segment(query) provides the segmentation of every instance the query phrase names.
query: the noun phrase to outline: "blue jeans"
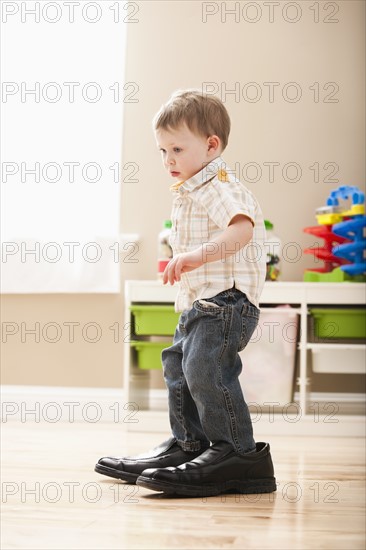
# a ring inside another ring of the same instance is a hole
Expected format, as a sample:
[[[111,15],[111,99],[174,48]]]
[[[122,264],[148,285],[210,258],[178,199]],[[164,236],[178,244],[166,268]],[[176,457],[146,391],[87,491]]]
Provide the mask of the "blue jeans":
[[[238,378],[242,369],[242,363],[238,352],[246,347],[258,323],[260,311],[247,298],[245,294],[233,287],[207,299],[195,301],[191,309],[184,310],[181,314],[175,332],[172,346],[163,350],[162,357],[164,377],[168,390],[170,423],[173,435],[184,450],[191,451],[207,447],[209,442],[228,441],[239,454],[256,450],[251,419]]]

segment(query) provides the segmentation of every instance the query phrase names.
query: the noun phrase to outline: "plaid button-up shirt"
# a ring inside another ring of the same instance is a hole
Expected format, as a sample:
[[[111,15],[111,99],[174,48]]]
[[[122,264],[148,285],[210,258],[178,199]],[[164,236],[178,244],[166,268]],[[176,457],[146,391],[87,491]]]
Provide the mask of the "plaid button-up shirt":
[[[264,284],[266,272],[265,229],[262,211],[253,193],[234,176],[221,157],[217,157],[199,172],[187,180],[173,184],[170,188],[174,195],[171,217],[172,225],[170,240],[174,255],[195,250],[201,245],[218,237],[227,227],[234,216],[238,214],[243,214],[250,218],[253,225],[253,239],[240,250],[238,242],[235,254],[225,257],[225,247],[222,245],[222,259],[207,263],[192,271],[181,274],[180,288],[175,303],[175,311],[179,312],[190,308],[195,300],[211,297],[234,286],[246,294],[250,302],[259,308],[259,299]]]

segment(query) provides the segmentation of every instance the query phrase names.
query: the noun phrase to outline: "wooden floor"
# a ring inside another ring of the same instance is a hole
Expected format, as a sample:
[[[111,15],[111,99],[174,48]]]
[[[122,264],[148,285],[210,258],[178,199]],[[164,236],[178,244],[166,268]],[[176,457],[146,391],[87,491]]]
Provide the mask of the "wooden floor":
[[[365,441],[360,438],[322,438],[269,436],[278,485],[277,494],[248,496],[228,495],[204,499],[172,498],[96,474],[92,469],[99,456],[133,454],[151,448],[165,439],[170,434],[132,434],[124,431],[123,425],[115,423],[67,422],[21,422],[10,420],[2,425],[2,513],[1,550],[16,549],[104,550],[121,549],[341,549],[365,549],[365,485],[364,481]]]

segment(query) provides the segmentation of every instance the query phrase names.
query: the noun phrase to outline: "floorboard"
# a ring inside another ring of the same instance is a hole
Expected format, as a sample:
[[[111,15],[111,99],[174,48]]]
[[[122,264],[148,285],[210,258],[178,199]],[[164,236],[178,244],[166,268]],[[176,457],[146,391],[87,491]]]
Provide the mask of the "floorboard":
[[[361,438],[330,438],[270,436],[260,439],[270,441],[278,487],[277,493],[268,495],[227,495],[205,498],[172,498],[96,474],[93,470],[96,460],[101,456],[135,454],[153,447],[168,437],[168,433],[127,433],[122,424],[102,422],[23,422],[11,420],[2,424],[2,515],[1,548],[29,550],[210,549],[319,549],[346,550],[365,549],[365,440]]]

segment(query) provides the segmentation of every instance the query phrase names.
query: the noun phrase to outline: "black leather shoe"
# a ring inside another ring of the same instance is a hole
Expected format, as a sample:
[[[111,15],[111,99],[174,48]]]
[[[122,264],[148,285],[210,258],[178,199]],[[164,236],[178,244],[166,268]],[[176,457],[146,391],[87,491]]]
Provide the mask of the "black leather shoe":
[[[155,469],[147,469],[137,478],[137,485],[153,490],[173,494],[194,497],[212,496],[227,492],[233,492],[245,494],[260,493],[270,493],[276,491],[276,483],[269,443],[257,443],[255,452],[244,454],[237,453],[229,443],[221,441],[215,443],[198,457],[191,461],[182,464],[177,467],[170,467]]]
[[[205,449],[193,452],[183,451],[177,443],[175,438],[173,437],[147,452],[135,456],[121,457],[102,457],[95,466],[95,471],[101,474],[128,482],[134,484],[141,473],[148,468],[164,468],[168,466],[176,466],[195,458],[201,454]]]

